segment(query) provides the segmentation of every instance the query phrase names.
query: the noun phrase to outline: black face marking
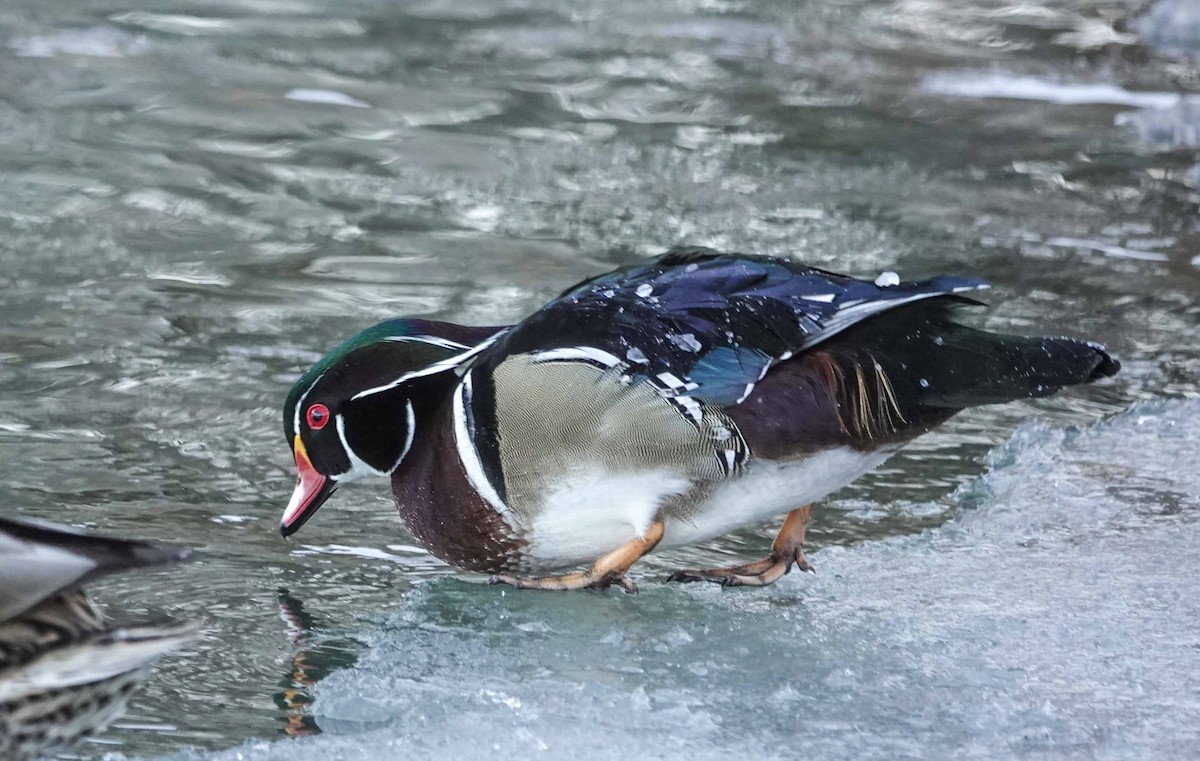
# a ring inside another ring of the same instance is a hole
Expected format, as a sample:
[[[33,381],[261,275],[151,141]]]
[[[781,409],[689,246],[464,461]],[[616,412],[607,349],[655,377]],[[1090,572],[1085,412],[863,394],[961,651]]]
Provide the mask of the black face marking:
[[[395,388],[362,397],[347,403],[343,408],[342,421],[345,442],[357,457],[379,473],[390,473],[405,453],[413,435],[412,427],[416,422],[414,410],[410,422],[409,413],[413,407],[408,395],[411,389],[404,384]]]

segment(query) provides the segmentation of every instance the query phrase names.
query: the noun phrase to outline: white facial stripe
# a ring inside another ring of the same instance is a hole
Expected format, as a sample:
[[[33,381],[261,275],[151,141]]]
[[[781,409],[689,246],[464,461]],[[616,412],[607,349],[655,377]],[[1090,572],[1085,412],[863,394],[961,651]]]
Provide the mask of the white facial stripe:
[[[362,391],[352,397],[353,400],[392,389],[409,380],[450,370],[464,364],[497,341],[508,330],[506,329],[495,334],[470,350],[433,364],[423,369],[405,374],[387,384]]]
[[[450,349],[464,350],[470,347],[463,344],[438,337],[430,336],[397,336],[395,337],[389,337],[383,340],[390,342],[417,342],[424,343]]]
[[[305,391],[298,400],[294,412],[294,430],[296,434],[300,433],[301,429],[300,425],[301,421],[301,411],[304,407],[304,403],[308,395],[315,387],[323,377],[325,373],[321,373]]]
[[[347,483],[369,475],[386,476],[388,473],[377,470],[361,459],[350,447],[345,436],[345,421],[343,416],[339,414],[336,418],[336,428],[343,448],[351,465],[350,469],[340,474],[329,476],[334,481],[340,483]]]
[[[509,510],[487,478],[474,443],[472,433],[468,428],[466,405],[470,403],[471,391],[471,375],[469,371],[459,385],[455,393],[453,408],[456,446],[470,485],[498,512],[505,515]]]
[[[439,373],[451,369],[455,365],[449,365],[439,362],[417,371],[406,373],[387,384],[362,391],[352,397],[352,401],[377,393],[393,389],[409,380]]]

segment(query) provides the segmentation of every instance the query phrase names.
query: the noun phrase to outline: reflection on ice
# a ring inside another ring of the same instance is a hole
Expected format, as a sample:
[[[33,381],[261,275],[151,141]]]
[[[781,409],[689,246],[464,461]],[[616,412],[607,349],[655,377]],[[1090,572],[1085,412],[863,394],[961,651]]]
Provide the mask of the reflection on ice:
[[[1194,593],[1200,566],[1195,529],[1200,509],[1200,401],[1143,404],[1113,420],[1080,430],[1029,424],[990,456],[991,471],[956,494],[958,519],[919,535],[822,550],[812,557],[818,575],[791,574],[772,589],[753,591],[642,584],[642,595],[520,593],[447,579],[411,591],[403,611],[366,635],[371,647],[355,667],[334,673],[320,684],[313,713],[325,736],[300,743],[255,743],[216,755],[180,754],[175,759],[320,759],[351,756],[390,759],[487,750],[503,758],[541,751],[576,760],[653,752],[659,758],[797,757],[818,758],[974,757],[1182,757],[1200,740],[1200,709],[1184,676],[1194,672],[1200,597]]]

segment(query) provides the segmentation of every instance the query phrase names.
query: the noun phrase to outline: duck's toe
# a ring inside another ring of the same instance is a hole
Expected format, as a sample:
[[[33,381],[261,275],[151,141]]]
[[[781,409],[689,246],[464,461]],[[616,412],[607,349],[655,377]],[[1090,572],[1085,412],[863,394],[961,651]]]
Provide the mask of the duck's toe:
[[[588,584],[586,588],[603,590],[615,585],[620,587],[626,594],[638,594],[638,587],[626,574],[613,571],[606,574],[592,583]]]
[[[519,576],[508,574],[497,574],[489,577],[488,583],[492,585],[503,584],[520,589],[555,590],[563,591],[567,590],[588,589],[603,590],[613,586],[619,586],[626,594],[636,594],[639,588],[624,572],[610,571],[599,576],[583,573],[568,574],[560,576],[536,577]]]
[[[798,549],[793,553],[773,553],[765,558],[738,566],[712,569],[691,569],[676,571],[668,577],[667,582],[691,583],[704,581],[732,587],[737,586],[748,586],[759,587],[771,585],[790,571],[791,566],[794,562],[802,571],[811,572],[812,568],[805,558],[803,552]]]

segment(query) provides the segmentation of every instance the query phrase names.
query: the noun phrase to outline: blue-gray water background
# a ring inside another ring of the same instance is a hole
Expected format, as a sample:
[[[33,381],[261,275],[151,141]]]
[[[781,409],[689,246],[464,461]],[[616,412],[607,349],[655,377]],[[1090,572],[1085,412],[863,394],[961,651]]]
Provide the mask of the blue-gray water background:
[[[81,758],[205,757],[241,745],[221,759],[410,758],[446,754],[604,758],[1188,757],[1199,739],[1200,407],[1197,397],[1200,222],[1200,7],[1187,0],[898,0],[553,2],[549,0],[167,0],[155,3],[5,0],[0,26],[0,510],[114,533],[182,542],[199,550],[191,565],[98,588],[114,609],[204,617],[207,635],[184,656],[165,662],[119,726],[78,753]],[[816,576],[793,574],[771,590],[751,592],[658,585],[669,568],[761,555],[772,531],[749,531],[644,563],[641,596],[516,594],[471,583],[427,555],[401,527],[383,482],[345,490],[289,543],[275,529],[295,476],[280,429],[281,400],[299,371],[361,326],[401,313],[485,324],[516,320],[573,281],[683,242],[786,256],[869,277],[887,268],[909,278],[946,272],[984,276],[997,284],[981,323],[994,329],[1081,335],[1106,342],[1125,362],[1116,380],[1042,401],[969,412],[822,507],[812,532]]]

